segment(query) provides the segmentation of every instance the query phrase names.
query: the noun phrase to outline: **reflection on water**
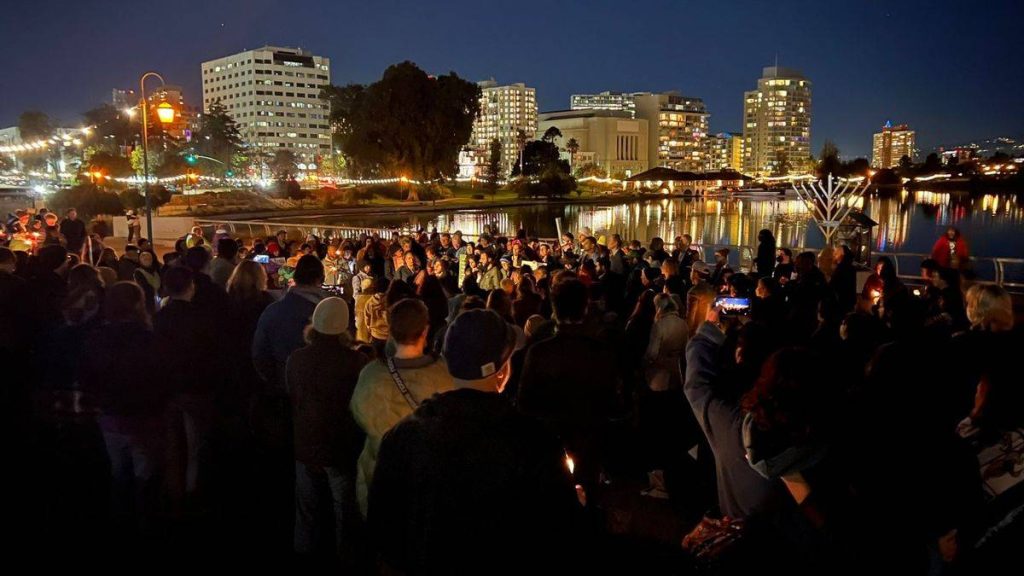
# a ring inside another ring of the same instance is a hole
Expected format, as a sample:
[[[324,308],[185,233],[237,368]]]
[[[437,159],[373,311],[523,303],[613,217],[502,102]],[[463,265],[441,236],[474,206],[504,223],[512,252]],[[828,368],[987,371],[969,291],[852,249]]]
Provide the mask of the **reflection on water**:
[[[509,234],[520,228],[540,237],[556,237],[555,217],[562,217],[563,230],[575,232],[587,226],[597,235],[621,234],[625,240],[636,238],[645,241],[657,235],[668,240],[687,232],[701,244],[756,245],[757,233],[764,228],[771,230],[781,246],[818,248],[822,246],[823,238],[802,202],[794,196],[780,197],[733,196],[707,199],[661,198],[608,206],[592,205],[542,205],[504,208],[492,211],[475,210],[429,213],[326,217],[315,218],[325,224],[360,226],[418,227],[476,234],[488,223]],[[906,191],[886,197],[872,196],[855,202],[880,225],[874,230],[874,249],[883,252],[929,252],[936,239],[948,225],[959,226],[975,256],[1020,257],[1024,252],[1024,207],[1016,196],[988,194],[981,196],[953,192]]]

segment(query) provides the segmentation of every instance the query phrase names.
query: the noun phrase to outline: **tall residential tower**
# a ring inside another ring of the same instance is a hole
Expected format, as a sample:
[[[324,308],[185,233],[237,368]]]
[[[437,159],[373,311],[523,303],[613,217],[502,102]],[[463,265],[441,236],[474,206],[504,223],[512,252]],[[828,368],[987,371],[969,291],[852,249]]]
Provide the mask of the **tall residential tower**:
[[[756,176],[784,175],[790,173],[799,173],[809,168],[811,112],[811,82],[796,70],[775,66],[763,68],[763,76],[758,81],[757,89],[744,93],[743,169],[746,173]]]
[[[898,165],[902,157],[907,156],[912,162],[916,157],[915,142],[915,132],[905,124],[894,126],[888,120],[880,132],[873,134],[873,144],[872,167],[877,169],[890,168]]]

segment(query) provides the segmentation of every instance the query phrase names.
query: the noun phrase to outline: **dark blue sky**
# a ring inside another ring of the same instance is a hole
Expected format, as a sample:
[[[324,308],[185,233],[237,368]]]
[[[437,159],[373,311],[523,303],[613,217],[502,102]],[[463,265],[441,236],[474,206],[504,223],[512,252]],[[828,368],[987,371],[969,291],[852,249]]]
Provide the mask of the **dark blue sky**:
[[[826,137],[835,141],[845,156],[870,154],[871,133],[886,120],[906,122],[918,131],[919,148],[1000,135],[1024,137],[1024,1],[771,1],[600,0],[495,2],[459,0],[433,2],[386,0],[192,0],[129,2],[118,0],[13,0],[4,4],[0,26],[0,127],[14,124],[20,112],[35,107],[66,123],[78,123],[81,112],[110,98],[111,87],[136,85],[141,71],[155,68],[170,82],[183,85],[192,104],[199,101],[200,61],[267,44],[300,46],[331,58],[334,83],[374,81],[388,64],[409,58],[430,72],[454,71],[471,80],[494,77],[500,82],[524,82],[536,88],[541,110],[567,108],[570,93],[606,90],[649,91],[676,89],[707,101],[713,131],[741,130],[742,92],[753,87],[762,69],[778,56],[780,64],[802,70],[814,83],[813,146],[816,153]]]

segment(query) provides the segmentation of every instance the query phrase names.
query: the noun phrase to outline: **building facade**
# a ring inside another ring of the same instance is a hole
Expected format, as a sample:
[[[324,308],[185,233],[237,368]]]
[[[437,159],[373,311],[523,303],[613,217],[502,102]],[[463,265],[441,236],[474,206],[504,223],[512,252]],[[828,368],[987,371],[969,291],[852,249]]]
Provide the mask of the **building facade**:
[[[570,97],[570,110],[598,110],[627,112],[629,116],[635,118],[636,112],[636,107],[635,98],[639,93],[627,93],[619,92],[606,91],[594,94],[575,94]]]
[[[649,167],[661,166],[684,171],[703,171],[706,163],[708,123],[709,115],[702,99],[684,96],[674,92],[654,94],[650,93],[641,93],[634,96],[636,108],[635,118],[647,120],[649,129],[648,141],[649,159]]]
[[[606,177],[628,176],[645,170],[649,163],[648,152],[649,133],[647,120],[632,118],[627,111],[600,110],[570,110],[543,113],[539,115],[536,137],[540,138],[549,128],[556,127],[563,136],[555,142],[562,151],[562,156],[571,162],[574,171],[584,165],[593,164],[603,170]],[[580,148],[572,158],[565,149],[570,139],[575,139]]]
[[[196,109],[186,104],[180,85],[168,85],[157,87],[147,94],[150,118],[156,118],[156,109],[160,104],[165,102],[171,104],[175,111],[175,118],[171,123],[162,125],[163,130],[171,137],[181,140],[185,140],[186,136],[190,136],[192,128],[196,120]]]
[[[331,155],[331,134],[328,102],[320,98],[321,89],[330,84],[330,60],[301,49],[266,46],[261,48],[207,61],[202,64],[203,92],[203,110],[205,114],[219,101],[237,124],[242,138],[248,147],[264,152],[263,156],[268,157],[278,150],[289,150],[296,154],[302,170],[303,165],[314,171],[322,158]]]
[[[533,139],[537,131],[537,109],[535,89],[520,83],[500,86],[492,79],[478,83],[481,89],[480,114],[474,122],[471,138],[466,148],[460,156],[460,175],[480,175],[489,158],[489,152],[492,140],[496,138],[502,143],[502,172],[505,177],[510,174],[513,166],[518,162],[519,146],[517,139],[520,131],[524,133],[527,139]]]
[[[908,156],[912,162],[916,158],[915,138],[915,132],[905,124],[894,126],[890,122],[886,122],[881,131],[874,134],[873,139],[872,167],[876,169],[892,168],[899,165],[902,156]]]
[[[811,82],[796,70],[774,66],[764,68],[756,90],[744,92],[743,171],[755,176],[768,176],[802,172],[809,168],[811,151],[810,144],[811,110]]]
[[[705,170],[710,171],[728,170],[743,171],[743,138],[741,133],[732,133],[726,132],[707,136],[708,149]]]
[[[127,108],[133,108],[138,106],[139,99],[136,93],[133,89],[124,89],[114,88],[112,91],[112,97],[111,102],[114,107],[120,110]]]

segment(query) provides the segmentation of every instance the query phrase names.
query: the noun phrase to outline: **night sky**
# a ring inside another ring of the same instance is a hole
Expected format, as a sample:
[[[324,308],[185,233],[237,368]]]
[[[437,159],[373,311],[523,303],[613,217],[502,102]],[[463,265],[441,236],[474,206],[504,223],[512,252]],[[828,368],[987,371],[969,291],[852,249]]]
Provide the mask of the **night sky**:
[[[570,93],[607,90],[638,91],[676,90],[705,99],[713,132],[742,130],[742,92],[753,88],[763,66],[774,63],[802,70],[813,83],[812,147],[816,154],[827,137],[836,142],[844,156],[870,155],[871,134],[887,119],[908,123],[918,131],[918,147],[927,152],[934,146],[996,136],[1024,137],[1024,0],[900,2],[684,1],[523,0],[516,2],[459,1],[229,0],[124,1],[12,0],[4,3],[0,26],[3,72],[0,76],[0,127],[14,125],[21,111],[36,108],[69,125],[78,125],[81,112],[110,98],[111,88],[136,86],[142,70],[161,71],[168,83],[184,85],[190,104],[200,103],[200,62],[266,44],[302,47],[331,58],[333,83],[373,82],[387,65],[409,58],[431,73],[454,71],[471,81],[493,77],[502,83],[523,82],[536,88],[541,111],[568,108]]]

